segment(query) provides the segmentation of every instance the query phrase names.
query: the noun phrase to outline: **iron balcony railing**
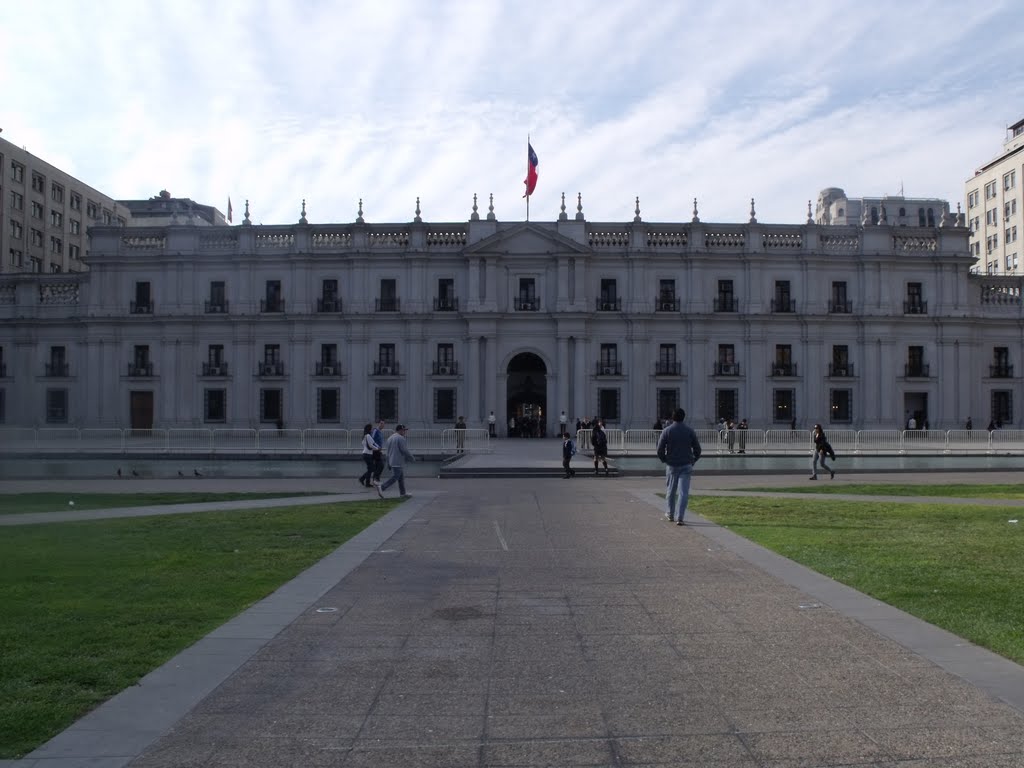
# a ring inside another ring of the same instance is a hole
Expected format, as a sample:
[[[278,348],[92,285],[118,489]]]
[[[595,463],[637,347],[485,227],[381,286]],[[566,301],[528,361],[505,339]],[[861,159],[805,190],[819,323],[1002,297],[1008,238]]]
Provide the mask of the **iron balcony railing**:
[[[596,365],[596,375],[601,376],[622,376],[622,362],[617,360],[611,360],[609,361],[599,361]]]
[[[375,299],[375,311],[380,312],[400,312],[400,299],[396,297],[387,297]]]
[[[611,311],[621,311],[621,299],[616,297],[605,297],[596,299],[596,311],[610,312]]]
[[[990,370],[989,376],[992,378],[1013,378],[1013,366],[1008,364],[994,364],[989,366]]]
[[[265,361],[258,363],[258,376],[284,376],[285,368],[283,361]]]
[[[796,363],[783,363],[777,362],[772,365],[772,376],[777,377],[794,377],[798,375]]]
[[[44,377],[69,377],[69,363],[52,362],[45,364],[44,370]]]
[[[399,364],[396,362],[385,362],[375,361],[373,364],[372,375],[381,376],[392,376],[399,375]]]
[[[226,299],[221,301],[204,301],[204,312],[207,314],[228,314],[229,303]]]
[[[848,301],[829,301],[829,313],[836,314],[848,314],[852,312],[852,303]]]
[[[223,377],[228,375],[228,364],[223,361],[218,361],[214,362],[202,362],[202,375],[204,376]]]
[[[336,377],[341,376],[341,368],[340,363],[333,361],[320,361],[315,363],[314,374],[316,376],[327,377]]]
[[[317,313],[338,313],[342,311],[342,302],[340,298],[317,298]]]
[[[454,297],[435,297],[433,301],[433,307],[434,311],[440,311],[451,312],[458,311],[458,299]]]
[[[678,298],[673,296],[660,296],[655,299],[655,311],[662,312],[678,312],[680,308],[680,303]]]
[[[906,301],[903,303],[904,309],[904,314],[928,314],[927,303],[928,302],[916,300],[914,301]]]
[[[655,375],[664,376],[677,376],[681,374],[681,363],[678,361],[659,361],[661,360],[655,362]]]
[[[736,363],[715,362],[713,372],[717,376],[740,376],[740,365]]]
[[[442,376],[457,375],[458,373],[458,363],[453,360],[438,360],[432,362],[432,375]]]
[[[849,363],[837,364],[833,363],[828,365],[828,374],[830,377],[841,378],[848,378],[854,376],[854,363]]]
[[[285,310],[285,303],[284,299],[261,299],[260,304],[260,313],[283,313]]]
[[[905,377],[920,378],[926,378],[930,376],[930,369],[928,364],[905,364]]]
[[[534,297],[518,297],[513,300],[514,311],[533,311],[535,312],[540,310],[540,302],[538,298]]]
[[[152,377],[154,374],[153,362],[130,362],[128,365],[128,376],[133,377]]]
[[[773,299],[771,302],[771,313],[794,313],[796,310],[796,302],[792,299]]]
[[[154,304],[152,300],[148,301],[130,301],[130,314],[153,314]]]
[[[713,312],[738,312],[738,303],[735,298],[727,297],[719,297],[714,299],[713,304]]]

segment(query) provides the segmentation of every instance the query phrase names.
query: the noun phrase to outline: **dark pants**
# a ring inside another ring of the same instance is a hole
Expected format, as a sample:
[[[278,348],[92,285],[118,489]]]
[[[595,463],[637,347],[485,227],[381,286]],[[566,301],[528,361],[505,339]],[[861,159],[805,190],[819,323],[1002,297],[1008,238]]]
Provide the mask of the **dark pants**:
[[[570,465],[571,461],[571,457],[567,458],[563,458],[562,464],[565,472],[565,477],[571,477],[575,475],[575,470],[572,469]]]
[[[374,461],[372,453],[362,455],[367,470],[360,476],[359,481],[364,485],[369,486],[373,475]]]
[[[373,455],[373,479],[379,482],[384,469],[384,463],[383,452],[381,451]]]

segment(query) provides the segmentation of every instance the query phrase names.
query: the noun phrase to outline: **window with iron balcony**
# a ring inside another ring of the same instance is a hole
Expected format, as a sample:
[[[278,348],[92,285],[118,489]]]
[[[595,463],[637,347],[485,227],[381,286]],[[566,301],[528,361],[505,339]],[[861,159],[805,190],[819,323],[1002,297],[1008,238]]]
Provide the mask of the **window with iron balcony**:
[[[655,312],[675,312],[679,311],[679,301],[677,297],[670,295],[661,295],[655,298]]]
[[[372,375],[382,376],[399,375],[399,365],[397,362],[381,361],[375,361],[373,364]]]
[[[55,361],[45,364],[44,371],[44,377],[69,377],[69,365],[67,362],[59,361]]]
[[[796,302],[790,298],[786,297],[771,299],[771,313],[791,313],[795,312]]]
[[[134,361],[128,363],[128,376],[133,377],[152,377],[154,374],[153,364],[149,362]]]
[[[662,376],[678,376],[681,372],[681,363],[678,361],[673,361],[659,360],[655,362],[655,375]]]
[[[451,296],[440,296],[434,298],[433,305],[434,311],[442,311],[451,312],[458,311],[458,298]]]
[[[453,360],[447,360],[444,359],[440,360],[432,361],[432,375],[437,375],[441,376],[458,374],[458,363]]]
[[[596,366],[596,375],[601,376],[609,376],[613,375],[618,376],[622,376],[622,365],[621,361],[615,360],[607,360],[603,361],[599,361]]]
[[[282,361],[262,361],[258,363],[258,376],[284,376],[284,365]]]
[[[276,297],[270,298],[261,299],[260,304],[260,313],[283,313],[285,308],[285,301],[283,298]]]
[[[207,314],[228,314],[229,302],[225,299],[220,301],[210,300],[204,301],[204,312]]]
[[[340,364],[335,361],[319,361],[315,363],[314,376],[336,377],[341,375],[341,371]]]
[[[831,377],[843,378],[844,377],[854,377],[854,368],[853,363],[831,363],[828,367],[828,375]]]
[[[334,297],[319,297],[317,300],[317,307],[316,311],[319,313],[337,313],[342,311],[342,302],[340,298]]]
[[[990,365],[990,372],[989,376],[992,378],[1013,378],[1013,366],[1007,363],[998,363]]]
[[[730,296],[719,296],[714,299],[713,304],[713,312],[736,312],[738,304],[734,297]]]
[[[612,311],[621,311],[621,299],[617,297],[601,297],[596,300],[596,311],[603,311],[607,312]]]
[[[514,309],[517,311],[539,311],[540,307],[539,299],[535,297],[516,297],[514,300]]]
[[[214,361],[212,362],[202,362],[202,376],[228,376],[228,363],[221,361]]]
[[[790,362],[775,362],[772,367],[772,375],[776,377],[792,377],[797,376],[797,364]]]
[[[714,375],[721,376],[736,376],[740,375],[740,364],[733,362],[716,362],[714,365]]]
[[[400,299],[397,297],[384,297],[375,300],[375,311],[380,312],[396,312],[400,311]]]
[[[904,314],[928,314],[927,306],[927,302],[917,299],[919,300],[909,300],[904,302]]]
[[[909,363],[905,365],[905,377],[926,378],[931,374],[929,372],[930,368],[928,364],[920,363]]]

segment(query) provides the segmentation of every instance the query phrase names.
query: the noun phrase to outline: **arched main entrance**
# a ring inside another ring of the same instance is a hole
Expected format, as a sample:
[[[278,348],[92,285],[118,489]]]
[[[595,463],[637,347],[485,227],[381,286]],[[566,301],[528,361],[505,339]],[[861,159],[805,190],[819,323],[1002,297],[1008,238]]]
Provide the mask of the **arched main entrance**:
[[[517,355],[510,360],[507,369],[507,401],[506,424],[514,417],[516,426],[509,437],[544,437],[546,430],[545,422],[547,385],[546,378],[546,367],[542,359],[534,353],[525,352]]]

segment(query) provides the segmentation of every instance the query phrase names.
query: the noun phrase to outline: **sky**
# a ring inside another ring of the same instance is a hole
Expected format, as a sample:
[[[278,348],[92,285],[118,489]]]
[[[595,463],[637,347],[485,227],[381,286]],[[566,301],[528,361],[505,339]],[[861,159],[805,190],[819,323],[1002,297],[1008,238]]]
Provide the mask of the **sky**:
[[[632,222],[639,197],[640,216],[647,222],[690,221],[695,199],[703,222],[746,222],[753,197],[759,222],[797,224],[807,219],[807,203],[826,187],[840,187],[851,197],[900,194],[963,202],[965,180],[1001,150],[1007,126],[1024,118],[1024,67],[1021,63],[1022,0],[851,2],[603,0],[429,0],[215,0],[44,0],[0,3],[0,123],[3,137],[115,199],[146,199],[164,190],[226,211],[230,197],[238,225],[248,199],[253,224],[294,224],[305,200],[310,223],[350,223],[362,212],[367,223],[409,223],[419,207],[426,222],[466,222],[476,194],[482,218],[493,195],[495,217],[503,221],[523,221],[528,136],[539,158],[539,184],[529,201],[531,221],[556,221],[563,195],[571,219],[580,193],[585,218],[594,222]]]

